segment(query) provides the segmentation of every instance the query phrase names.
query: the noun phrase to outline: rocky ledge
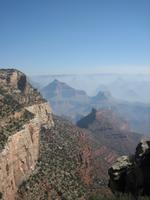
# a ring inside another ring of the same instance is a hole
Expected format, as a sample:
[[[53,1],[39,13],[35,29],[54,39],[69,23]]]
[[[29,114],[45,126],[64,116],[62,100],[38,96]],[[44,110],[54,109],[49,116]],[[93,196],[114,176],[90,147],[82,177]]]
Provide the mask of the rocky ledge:
[[[124,193],[129,193],[133,195],[136,198],[140,196],[150,196],[150,141],[146,141],[142,140],[138,145],[136,149],[135,154],[130,156],[123,156],[117,159],[116,163],[108,170],[110,178],[109,181],[109,186],[114,194],[119,192]]]

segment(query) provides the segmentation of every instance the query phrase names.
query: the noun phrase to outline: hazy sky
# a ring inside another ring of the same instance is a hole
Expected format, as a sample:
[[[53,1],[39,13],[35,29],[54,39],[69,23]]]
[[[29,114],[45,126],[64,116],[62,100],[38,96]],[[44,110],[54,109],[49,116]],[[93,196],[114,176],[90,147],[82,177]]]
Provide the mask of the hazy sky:
[[[121,71],[126,72],[143,72],[150,71],[150,0],[0,0],[0,67],[11,67],[20,69],[30,75],[37,74],[66,73],[89,73]]]

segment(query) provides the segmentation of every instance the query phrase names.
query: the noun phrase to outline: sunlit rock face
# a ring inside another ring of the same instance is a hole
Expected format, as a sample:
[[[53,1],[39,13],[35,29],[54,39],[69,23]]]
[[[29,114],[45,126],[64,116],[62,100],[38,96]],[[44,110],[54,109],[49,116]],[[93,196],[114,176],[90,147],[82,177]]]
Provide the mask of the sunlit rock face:
[[[150,189],[149,191],[150,185],[150,141],[146,141],[142,140],[137,146],[135,154],[131,156],[123,156],[117,159],[116,163],[109,169],[109,174],[110,178],[109,182],[109,186],[114,193],[118,192],[125,193],[130,193],[136,197],[141,196],[150,196]]]
[[[1,86],[0,95],[0,106],[1,110],[0,119],[0,142],[1,140],[0,149],[0,194],[4,200],[13,200],[19,185],[26,179],[30,176],[35,167],[37,160],[39,156],[39,146],[41,127],[49,127],[53,126],[53,122],[51,113],[51,109],[48,104],[34,88],[29,84],[25,75],[21,72],[13,69],[7,70],[0,70],[0,82]]]

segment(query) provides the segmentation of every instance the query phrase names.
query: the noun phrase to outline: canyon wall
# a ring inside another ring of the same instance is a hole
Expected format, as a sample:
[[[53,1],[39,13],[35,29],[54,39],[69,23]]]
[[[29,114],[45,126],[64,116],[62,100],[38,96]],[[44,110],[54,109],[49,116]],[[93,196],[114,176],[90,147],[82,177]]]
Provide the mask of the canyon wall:
[[[27,83],[25,75],[20,72],[12,70],[12,71],[2,70],[0,74],[0,79],[1,89],[3,88],[7,91],[7,95],[11,96],[13,99],[17,100],[17,103],[22,106],[20,112],[17,111],[8,116],[6,112],[6,117],[0,118],[0,123],[1,127],[4,126],[3,131],[8,122],[8,118],[12,119],[16,118],[16,123],[24,109],[33,115],[32,119],[23,124],[22,128],[18,130],[13,132],[8,138],[6,143],[5,143],[4,147],[0,152],[0,199],[11,200],[15,199],[15,195],[17,191],[18,187],[23,181],[27,179],[35,168],[36,162],[38,158],[39,154],[39,150],[40,134],[42,126],[49,128],[53,126],[53,122],[51,113],[51,109],[47,102],[43,100],[41,96]],[[33,98],[36,97],[36,99],[28,99],[31,95],[31,91],[34,92]],[[2,98],[7,97],[3,92],[1,99]],[[18,83],[22,79],[23,83]],[[3,102],[3,107],[5,106],[5,102]],[[19,88],[18,84],[22,84]]]

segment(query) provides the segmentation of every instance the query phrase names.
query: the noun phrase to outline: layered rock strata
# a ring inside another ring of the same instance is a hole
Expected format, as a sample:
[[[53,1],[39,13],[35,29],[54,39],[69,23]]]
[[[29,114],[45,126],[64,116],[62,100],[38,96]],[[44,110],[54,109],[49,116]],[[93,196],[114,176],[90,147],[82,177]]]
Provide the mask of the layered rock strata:
[[[0,159],[0,190],[1,198],[5,200],[14,200],[16,192],[19,186],[23,181],[27,179],[34,169],[39,155],[39,144],[41,128],[44,126],[50,128],[53,124],[51,113],[51,109],[48,104],[40,95],[36,90],[34,90],[28,82],[26,76],[22,73],[16,70],[0,70],[0,83],[1,87],[0,94],[0,105],[1,109],[0,124],[0,136],[1,140]]]

